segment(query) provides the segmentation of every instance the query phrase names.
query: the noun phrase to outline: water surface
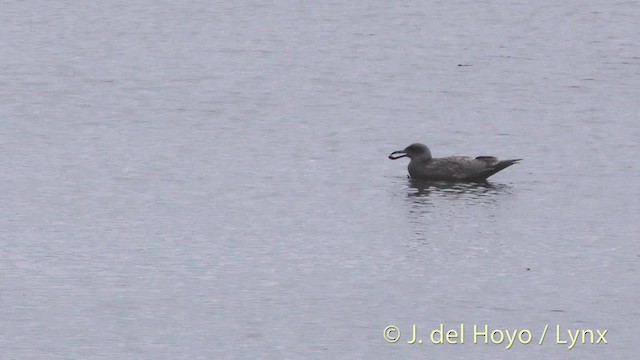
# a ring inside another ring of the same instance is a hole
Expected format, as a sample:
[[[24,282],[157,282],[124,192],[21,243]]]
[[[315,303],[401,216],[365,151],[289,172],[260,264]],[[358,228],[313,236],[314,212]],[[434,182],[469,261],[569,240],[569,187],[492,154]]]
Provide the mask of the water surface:
[[[148,1],[83,3],[8,1],[0,14],[2,65],[0,72],[0,150],[3,154],[0,178],[0,349],[6,359],[288,359],[366,358],[529,359],[535,357],[573,359],[629,358],[638,352],[639,310],[638,182],[640,54],[638,50],[640,6],[633,2],[499,2],[488,1],[263,3],[251,2]],[[415,185],[406,178],[406,161],[388,161],[387,155],[414,142],[428,143],[435,157],[455,154],[525,159],[482,185],[442,184]],[[504,350],[505,344],[407,345],[407,328],[434,329],[441,323],[533,332],[533,343]],[[558,345],[551,336],[542,346],[535,345],[545,324],[570,329],[608,329],[608,345]],[[381,332],[388,325],[398,325],[404,334],[398,344],[385,343]]]

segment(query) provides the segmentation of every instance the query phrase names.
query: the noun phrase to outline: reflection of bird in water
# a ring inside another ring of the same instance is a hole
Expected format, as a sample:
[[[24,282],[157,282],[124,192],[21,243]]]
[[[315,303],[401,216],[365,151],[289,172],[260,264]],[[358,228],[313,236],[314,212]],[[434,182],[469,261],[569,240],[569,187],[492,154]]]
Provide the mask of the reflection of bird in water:
[[[394,160],[403,157],[409,157],[411,160],[408,166],[408,170],[412,179],[422,180],[453,181],[482,182],[494,174],[520,161],[521,159],[504,160],[500,161],[496,157],[490,156],[481,156],[474,158],[463,156],[453,156],[441,158],[433,158],[429,149],[426,145],[418,143],[414,143],[403,150],[395,151],[389,155],[389,159]],[[397,154],[402,154],[399,156],[393,156]]]
[[[502,190],[506,189],[507,185],[497,184],[497,185],[487,182],[454,182],[456,183],[441,181],[418,180],[411,178],[409,181],[409,187],[414,189],[417,191],[408,195],[413,196],[426,196],[430,193],[436,193],[444,195],[452,195],[473,194],[479,196],[491,193],[498,193]]]
[[[419,198],[430,198],[434,199],[441,198],[451,198],[462,199],[470,205],[477,205],[485,203],[491,203],[495,201],[495,196],[510,193],[510,186],[503,184],[495,184],[487,182],[456,182],[434,181],[410,179],[408,184],[411,191],[407,195],[414,203],[423,204],[424,199],[420,200]]]
[[[405,198],[406,216],[413,232],[414,239],[421,244],[427,244],[442,238],[446,238],[465,231],[486,233],[493,231],[478,224],[487,224],[483,221],[491,221],[495,208],[500,206],[503,200],[511,196],[511,187],[505,184],[498,184],[486,182],[460,182],[430,181],[410,179],[407,185]],[[450,221],[453,217],[456,221]]]

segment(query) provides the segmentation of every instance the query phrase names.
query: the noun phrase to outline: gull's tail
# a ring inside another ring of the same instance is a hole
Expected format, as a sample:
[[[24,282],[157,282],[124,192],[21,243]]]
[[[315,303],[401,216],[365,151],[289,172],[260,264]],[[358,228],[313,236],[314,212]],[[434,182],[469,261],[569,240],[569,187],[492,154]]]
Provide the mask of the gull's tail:
[[[487,169],[482,171],[477,179],[481,181],[485,180],[491,176],[504,169],[521,161],[523,159],[513,159],[509,160],[503,160],[498,162],[494,165],[491,167]]]

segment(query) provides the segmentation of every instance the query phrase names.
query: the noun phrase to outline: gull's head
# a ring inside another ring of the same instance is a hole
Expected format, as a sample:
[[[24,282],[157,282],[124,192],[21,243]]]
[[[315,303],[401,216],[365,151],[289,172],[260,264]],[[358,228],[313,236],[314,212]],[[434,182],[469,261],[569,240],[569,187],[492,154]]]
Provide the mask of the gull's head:
[[[431,159],[431,154],[429,149],[426,145],[419,143],[414,143],[405,148],[405,149],[392,152],[389,156],[389,159],[395,160],[404,157],[408,157],[411,159],[422,157],[427,159]],[[399,156],[393,156],[399,154]]]

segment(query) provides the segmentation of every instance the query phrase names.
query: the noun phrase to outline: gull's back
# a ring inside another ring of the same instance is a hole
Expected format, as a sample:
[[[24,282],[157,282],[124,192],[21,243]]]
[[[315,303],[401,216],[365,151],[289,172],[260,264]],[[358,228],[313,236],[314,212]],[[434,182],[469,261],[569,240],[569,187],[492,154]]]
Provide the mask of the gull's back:
[[[505,168],[514,164],[520,159],[500,161],[495,157],[491,156],[481,156],[474,158],[463,156],[449,156],[451,157],[424,159],[416,158],[411,161],[408,168],[410,176],[415,179],[422,180],[463,181],[484,181],[490,176]]]

